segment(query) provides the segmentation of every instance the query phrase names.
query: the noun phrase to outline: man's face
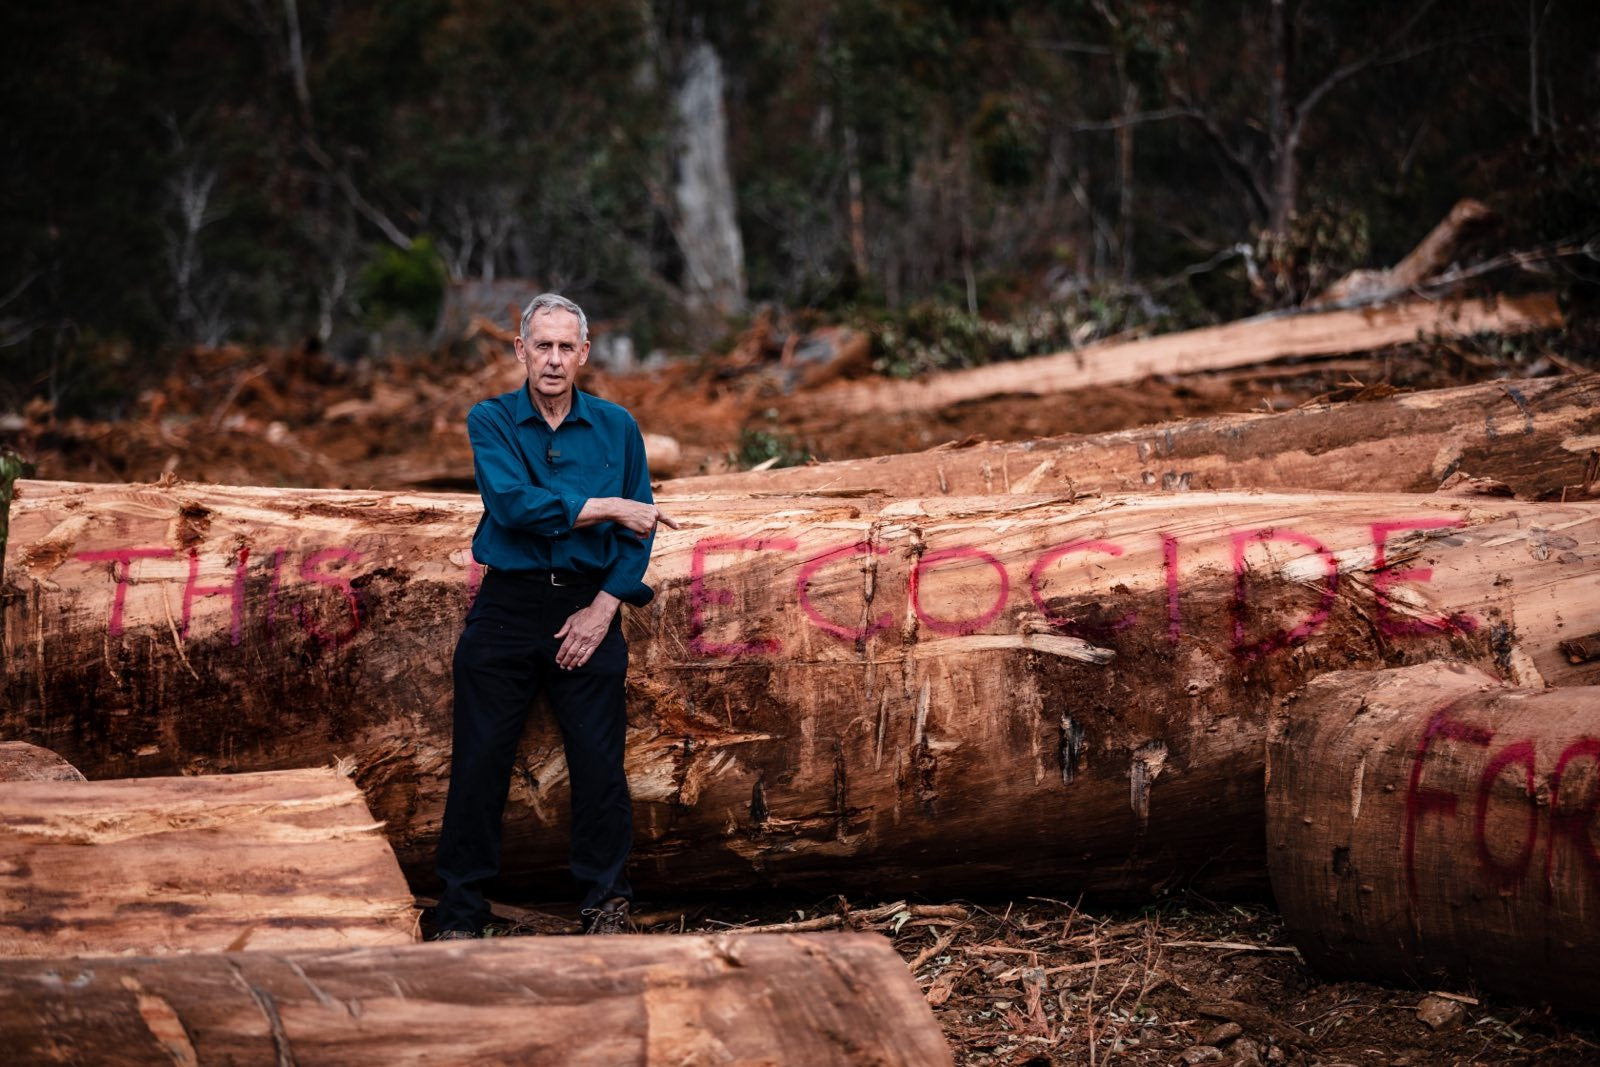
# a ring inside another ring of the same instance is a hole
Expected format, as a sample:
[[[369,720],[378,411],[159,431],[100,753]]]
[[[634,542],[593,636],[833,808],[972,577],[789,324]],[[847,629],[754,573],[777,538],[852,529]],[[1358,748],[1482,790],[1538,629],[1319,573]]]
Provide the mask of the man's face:
[[[526,336],[518,336],[515,345],[517,359],[526,367],[530,390],[553,399],[564,395],[573,388],[578,368],[586,362],[590,347],[588,341],[581,341],[579,323],[576,316],[565,310],[551,309],[536,313],[530,321]]]

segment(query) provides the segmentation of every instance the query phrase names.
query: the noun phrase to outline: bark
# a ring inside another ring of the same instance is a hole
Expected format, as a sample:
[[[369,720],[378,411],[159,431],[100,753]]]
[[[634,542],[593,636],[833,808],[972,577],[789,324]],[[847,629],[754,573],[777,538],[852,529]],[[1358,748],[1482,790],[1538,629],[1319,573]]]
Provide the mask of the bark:
[[[742,238],[737,223],[737,207],[728,159],[727,124],[723,102],[723,78],[720,61],[712,45],[702,42],[691,46],[683,64],[683,83],[676,98],[678,123],[674,147],[678,170],[668,222],[683,259],[683,288],[696,310],[707,313],[717,322],[744,310],[746,284]]]
[[[5,884],[6,909],[0,931],[0,956],[57,957],[94,954],[212,952],[252,949],[325,948],[403,944],[415,940],[417,923],[411,895],[392,851],[354,783],[339,771],[326,769],[205,777],[9,782],[0,786],[0,881]]]
[[[23,742],[0,742],[0,783],[31,781],[86,781],[85,776],[59,755],[46,749]]]
[[[1211,327],[1128,342],[1106,342],[1083,349],[940,374],[922,380],[855,383],[790,399],[785,414],[824,424],[839,417],[875,413],[937,410],[961,402],[1004,394],[1040,396],[1148,377],[1238,367],[1289,357],[1349,353],[1414,342],[1419,335],[1462,336],[1485,332],[1511,334],[1561,327],[1565,320],[1552,294],[1538,294],[1521,297],[1501,297],[1492,303],[1467,299],[1453,305],[1419,301],[1361,310],[1269,315]]]
[[[712,937],[515,938],[319,952],[206,954],[164,959],[0,960],[0,1031],[7,1035],[9,1063],[199,1064],[214,1063],[508,1063],[567,1067],[717,1063],[820,1065],[939,1065],[953,1062],[932,1014],[900,958],[882,936],[833,934]]]
[[[1364,980],[1412,983],[1428,988],[1476,986],[1522,1000],[1591,1012],[1600,994],[1600,852],[1595,848],[1600,797],[1600,688],[1513,689],[1472,668],[1431,662],[1395,671],[1329,674],[1312,682],[1274,723],[1268,750],[1268,834],[1272,886],[1291,935],[1310,965],[1330,975]]]
[[[758,473],[745,472],[675,479],[660,488],[663,501],[690,500],[696,495],[828,493],[886,499],[892,496],[1066,493],[1086,494],[1153,489],[1276,489],[1342,491],[1428,492],[1459,471],[1503,482],[1524,499],[1558,498],[1586,493],[1586,462],[1600,445],[1600,375],[1492,383],[1395,396],[1379,400],[1307,407],[1286,413],[1215,416],[1096,435],[1074,435],[1012,443],[989,442],[894,456],[816,464]]]
[[[628,767],[636,804],[635,882],[646,890],[767,886],[945,893],[1004,883],[1141,898],[1187,880],[1215,893],[1264,887],[1262,757],[1266,708],[1317,673],[1449,656],[1523,679],[1566,685],[1595,681],[1600,663],[1570,661],[1559,641],[1600,630],[1600,506],[1413,497],[1196,493],[1069,502],[1047,497],[904,499],[874,510],[853,500],[730,498],[676,507],[683,530],[661,532],[649,575],[657,600],[624,618],[632,649]],[[467,545],[480,508],[475,497],[201,487],[116,487],[24,482],[13,523],[5,638],[4,734],[55,747],[91,776],[280,768],[346,755],[409,872],[427,879],[449,770],[449,663],[475,575]],[[506,826],[506,870],[520,882],[564,889],[567,815],[559,737],[543,714],[534,714],[518,756]]]

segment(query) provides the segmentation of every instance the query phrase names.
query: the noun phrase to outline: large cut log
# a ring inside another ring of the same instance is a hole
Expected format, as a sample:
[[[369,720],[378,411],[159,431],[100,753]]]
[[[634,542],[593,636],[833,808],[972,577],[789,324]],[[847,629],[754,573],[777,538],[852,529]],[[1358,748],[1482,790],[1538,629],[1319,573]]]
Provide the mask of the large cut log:
[[[1600,998],[1600,756],[1600,687],[1540,690],[1510,688],[1475,669],[1431,662],[1390,672],[1336,672],[1313,681],[1275,720],[1268,749],[1269,860],[1273,889],[1291,935],[1309,963],[1332,976],[1458,987],[1469,983],[1516,998],[1590,1013]]]
[[[765,471],[691,477],[665,483],[662,500],[741,493],[788,494],[815,492],[886,497],[903,496],[1127,492],[1153,488],[1429,492],[1458,471],[1503,483],[1519,497],[1533,499],[1583,495],[1593,455],[1600,449],[1600,374],[1479,385],[1401,395],[1373,401],[1313,406],[1286,413],[1214,416],[1096,435],[1075,435],[1011,443],[998,442]]]
[[[408,886],[358,787],[342,772],[325,769],[220,776],[96,781],[41,781],[0,783],[0,955],[49,957],[127,953],[153,954],[251,949],[324,948],[407,943],[416,939],[417,920]]]
[[[815,391],[785,400],[785,415],[803,422],[877,413],[939,410],[957,403],[1008,394],[1040,396],[1114,383],[1136,381],[1152,375],[1192,373],[1238,367],[1287,358],[1367,351],[1416,341],[1419,335],[1458,337],[1482,333],[1515,334],[1561,327],[1565,321],[1553,294],[1538,294],[1487,301],[1466,299],[1457,303],[1414,301],[1367,309],[1267,315],[1226,324],[1128,342],[1106,342],[1076,350],[934,375],[922,380],[858,382]]]
[[[1194,879],[1213,892],[1264,887],[1262,749],[1268,705],[1319,672],[1453,656],[1532,683],[1589,684],[1600,678],[1600,662],[1571,662],[1560,642],[1600,629],[1600,506],[1385,495],[1190,494],[1069,501],[1051,497],[905,500],[866,514],[851,500],[730,499],[677,508],[682,530],[661,533],[648,577],[660,595],[624,620],[632,646],[627,766],[636,801],[636,882],[648,888],[789,886],[944,892],[1004,884],[1082,888],[1143,898],[1167,882]],[[12,521],[2,733],[56,748],[91,776],[264,769],[347,755],[408,872],[427,877],[449,771],[449,662],[477,573],[466,547],[480,508],[476,498],[204,487],[114,487],[25,482]],[[507,819],[507,871],[564,889],[566,776],[556,729],[536,715],[519,754]]]
[[[157,959],[0,960],[0,1023],[10,1064],[104,1063],[129,1064],[312,1063],[316,1064],[487,1063],[587,1067],[739,1063],[743,1064],[935,1067],[953,1062],[931,1011],[901,959],[883,937],[868,934],[719,937],[514,938],[321,952],[209,954]]]

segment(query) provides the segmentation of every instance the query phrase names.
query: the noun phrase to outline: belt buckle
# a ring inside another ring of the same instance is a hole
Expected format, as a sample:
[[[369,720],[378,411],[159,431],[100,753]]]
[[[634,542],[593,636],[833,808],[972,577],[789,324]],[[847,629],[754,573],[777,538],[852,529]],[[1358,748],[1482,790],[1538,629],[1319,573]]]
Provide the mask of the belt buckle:
[[[550,584],[554,587],[569,587],[575,583],[563,581],[560,572],[552,569],[549,573]]]

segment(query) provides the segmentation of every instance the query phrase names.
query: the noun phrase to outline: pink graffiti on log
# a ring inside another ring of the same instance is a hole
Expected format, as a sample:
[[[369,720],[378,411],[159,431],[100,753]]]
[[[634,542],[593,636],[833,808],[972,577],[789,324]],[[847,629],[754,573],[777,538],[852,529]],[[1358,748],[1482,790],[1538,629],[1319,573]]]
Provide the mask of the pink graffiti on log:
[[[1501,739],[1497,749],[1495,731],[1455,719],[1460,700],[1445,704],[1431,715],[1414,749],[1405,801],[1401,848],[1409,903],[1414,910],[1419,905],[1416,860],[1418,829],[1424,818],[1452,822],[1459,818],[1463,796],[1452,790],[1422,783],[1436,745],[1449,740],[1485,750],[1487,756],[1472,793],[1471,847],[1489,890],[1501,894],[1519,893],[1533,866],[1541,835],[1544,839],[1543,888],[1548,900],[1553,892],[1558,853],[1569,852],[1584,866],[1590,891],[1600,895],[1600,854],[1590,833],[1600,801],[1600,775],[1588,775],[1589,795],[1569,810],[1561,811],[1561,781],[1573,763],[1585,759],[1600,765],[1600,739],[1585,736],[1569,742],[1558,756],[1547,779],[1547,791],[1540,791],[1536,747],[1533,738]],[[1525,804],[1521,841],[1514,841],[1516,852],[1509,856],[1491,846],[1507,844],[1508,835],[1490,835],[1489,814],[1495,795],[1495,783],[1509,772],[1516,774],[1518,787],[1514,792]],[[1441,758],[1440,764],[1447,767],[1460,762],[1460,757]]]
[[[1318,539],[1287,528],[1250,528],[1224,531],[1235,577],[1232,605],[1232,652],[1251,661],[1311,638],[1325,626],[1336,599],[1341,570],[1335,554]],[[905,578],[910,610],[922,625],[938,634],[967,635],[981,632],[1004,615],[1013,595],[1012,566],[980,547],[957,544],[925,552],[913,558]],[[739,636],[743,617],[718,617],[718,607],[735,604],[735,589],[719,583],[709,561],[720,555],[746,553],[798,554],[801,544],[792,537],[716,536],[701,537],[692,547],[687,595],[691,650],[707,659],[776,656],[786,651],[778,636]],[[303,633],[337,647],[350,641],[365,625],[363,606],[354,581],[363,557],[351,548],[309,547],[296,566],[290,566],[289,549],[276,548],[268,555],[265,601],[266,633],[275,636],[285,584],[317,585],[337,594],[345,620],[335,626],[332,615],[318,616],[301,601],[289,605],[289,614]],[[1298,622],[1263,636],[1250,635],[1249,548],[1273,544],[1295,545],[1323,562],[1319,599]],[[872,615],[864,602],[859,622],[839,617],[839,607],[819,602],[813,588],[827,570],[865,559],[869,568],[895,550],[860,539],[808,551],[797,567],[792,592],[804,620],[836,640],[857,644],[894,627],[894,615],[887,609]],[[1461,613],[1401,619],[1391,601],[1391,590],[1398,582],[1425,583],[1432,579],[1431,567],[1392,571],[1385,560],[1396,532],[1439,530],[1461,525],[1457,519],[1421,518],[1370,522],[1374,567],[1375,616],[1380,634],[1395,637],[1443,631],[1472,632],[1478,621]],[[1046,592],[1053,569],[1078,556],[1087,564],[1096,556],[1121,557],[1128,546],[1105,539],[1076,539],[1048,547],[1024,562],[1028,598],[1052,629],[1086,639],[1121,632],[1139,623],[1139,613],[1131,609],[1090,630],[1052,603]],[[228,598],[230,642],[236,647],[245,639],[252,557],[246,546],[230,559],[231,579],[202,585],[200,555],[190,549],[182,595],[180,639],[188,640],[197,603],[207,598]],[[79,553],[75,558],[86,564],[109,564],[113,587],[106,628],[113,638],[124,632],[127,590],[136,583],[133,564],[141,560],[171,559],[177,552],[163,546],[132,546]],[[1180,538],[1163,531],[1158,540],[1166,598],[1166,637],[1175,646],[1183,637],[1181,602],[1185,581],[1179,566]],[[958,570],[993,596],[977,593],[967,614],[954,613],[929,595],[930,575]],[[483,568],[467,554],[462,578],[470,601],[481,582]]]

